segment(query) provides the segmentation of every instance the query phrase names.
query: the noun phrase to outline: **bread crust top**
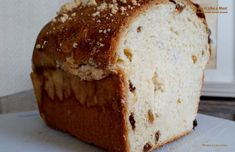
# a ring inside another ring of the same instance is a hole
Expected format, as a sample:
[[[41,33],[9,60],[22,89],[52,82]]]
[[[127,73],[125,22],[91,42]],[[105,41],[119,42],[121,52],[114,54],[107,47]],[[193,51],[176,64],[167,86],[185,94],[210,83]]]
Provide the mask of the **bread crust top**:
[[[79,66],[88,65],[105,70],[116,62],[116,53],[120,38],[125,32],[128,27],[137,16],[142,12],[155,5],[166,3],[174,3],[177,10],[177,5],[184,6],[190,6],[195,13],[199,12],[198,17],[202,19],[206,25],[205,16],[199,5],[193,3],[189,0],[113,0],[89,0],[81,2],[81,1],[76,0],[72,3],[69,3],[63,6],[61,10],[56,17],[43,28],[38,37],[35,46],[33,56],[33,63],[34,67],[41,67],[56,68],[58,63],[62,63],[66,61],[67,58],[73,58],[73,63]]]

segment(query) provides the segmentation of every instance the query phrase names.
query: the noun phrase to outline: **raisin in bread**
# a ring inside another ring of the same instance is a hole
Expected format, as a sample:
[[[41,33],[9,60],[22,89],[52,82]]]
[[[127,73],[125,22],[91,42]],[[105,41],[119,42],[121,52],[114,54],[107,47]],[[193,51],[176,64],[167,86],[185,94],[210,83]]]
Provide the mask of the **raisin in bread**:
[[[33,54],[33,71],[31,75],[41,116],[49,126],[69,133],[88,143],[96,145],[110,152],[147,152],[179,138],[191,132],[198,108],[200,92],[203,79],[203,71],[210,55],[209,32],[203,12],[199,5],[195,4],[188,0],[98,0],[76,1],[63,5],[57,17],[45,26],[38,36]]]

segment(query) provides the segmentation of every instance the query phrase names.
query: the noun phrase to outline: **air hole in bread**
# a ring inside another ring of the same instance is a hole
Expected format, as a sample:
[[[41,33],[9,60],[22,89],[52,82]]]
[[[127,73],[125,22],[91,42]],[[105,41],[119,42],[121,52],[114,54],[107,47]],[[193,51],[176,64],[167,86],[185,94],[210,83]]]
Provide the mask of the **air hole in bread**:
[[[158,118],[159,116],[159,114],[157,113],[155,113],[155,117]]]
[[[191,18],[187,18],[188,23],[189,22],[192,22]]]
[[[194,64],[197,62],[197,56],[196,55],[192,55],[192,60]]]
[[[133,130],[134,130],[136,126],[135,125],[136,122],[134,118],[134,114],[132,112],[129,117],[129,121],[131,125]]]
[[[135,92],[136,88],[129,79],[129,88],[130,92],[134,93]]]
[[[202,54],[203,57],[205,55],[205,51],[203,49]]]
[[[127,58],[128,58],[131,63],[133,56],[133,55],[130,49],[126,48],[125,50],[124,48],[124,53]]]
[[[143,27],[141,26],[140,26],[137,28],[137,32],[140,33],[142,31]]]
[[[160,131],[157,131],[155,134],[155,143],[156,145],[159,140],[160,136]]]
[[[124,42],[125,46],[127,44],[127,40],[125,40]]]
[[[154,121],[154,116],[151,110],[148,110],[148,120],[150,124],[151,122],[151,125]]]
[[[163,85],[158,78],[158,76],[156,72],[155,72],[152,78],[152,82],[154,86],[154,91],[157,92],[155,91],[159,91],[163,92],[164,90],[164,86]]]
[[[176,30],[174,30],[172,26],[170,29],[170,31],[176,34],[176,35],[180,35],[179,34]]]
[[[143,152],[148,152],[152,149],[152,145],[150,143],[146,143],[143,148]]]

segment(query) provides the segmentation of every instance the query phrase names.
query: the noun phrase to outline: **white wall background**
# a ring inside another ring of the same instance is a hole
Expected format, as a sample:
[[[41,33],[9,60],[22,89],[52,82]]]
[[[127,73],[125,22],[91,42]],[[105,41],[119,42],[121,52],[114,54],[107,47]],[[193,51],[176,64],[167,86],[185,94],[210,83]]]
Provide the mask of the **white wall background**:
[[[29,75],[31,71],[31,60],[32,52],[36,38],[38,34],[41,29],[55,14],[55,13],[63,3],[70,0],[50,0],[52,1],[44,0],[0,0],[0,97],[8,95],[27,90],[32,88],[31,81]],[[218,44],[219,58],[218,62],[219,66],[217,70],[210,70],[206,71],[206,80],[210,82],[212,81],[227,82],[231,81],[235,79],[233,74],[235,70],[234,63],[234,16],[234,0],[220,0],[220,5],[229,7],[229,14],[219,15],[219,25]]]
[[[217,68],[215,69],[207,70],[205,73],[206,77],[205,78],[206,82],[211,83],[215,82],[218,83],[231,83],[235,81],[235,52],[235,1],[233,0],[219,0],[219,6],[224,7],[228,7],[228,13],[218,15],[218,26],[217,51]]]
[[[29,75],[31,71],[31,60],[32,52],[36,38],[39,32],[44,25],[54,16],[56,12],[63,3],[68,0],[10,0],[0,0],[0,97],[22,91],[27,90],[32,88],[31,81]]]

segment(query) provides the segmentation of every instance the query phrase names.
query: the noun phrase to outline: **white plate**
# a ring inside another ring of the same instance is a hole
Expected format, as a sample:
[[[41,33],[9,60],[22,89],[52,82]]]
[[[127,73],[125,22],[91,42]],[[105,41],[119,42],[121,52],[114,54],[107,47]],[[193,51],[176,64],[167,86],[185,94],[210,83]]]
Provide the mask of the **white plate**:
[[[5,115],[0,115],[0,152],[65,152],[101,152],[103,151],[93,146],[80,141],[75,138],[70,136],[67,134],[48,128],[43,122],[39,116],[37,112],[28,112],[26,113],[21,113]],[[157,152],[215,152],[219,151],[224,152],[235,152],[235,123],[231,121],[220,119],[199,114],[198,119],[199,126],[191,134],[165,146],[161,149],[154,151]]]

